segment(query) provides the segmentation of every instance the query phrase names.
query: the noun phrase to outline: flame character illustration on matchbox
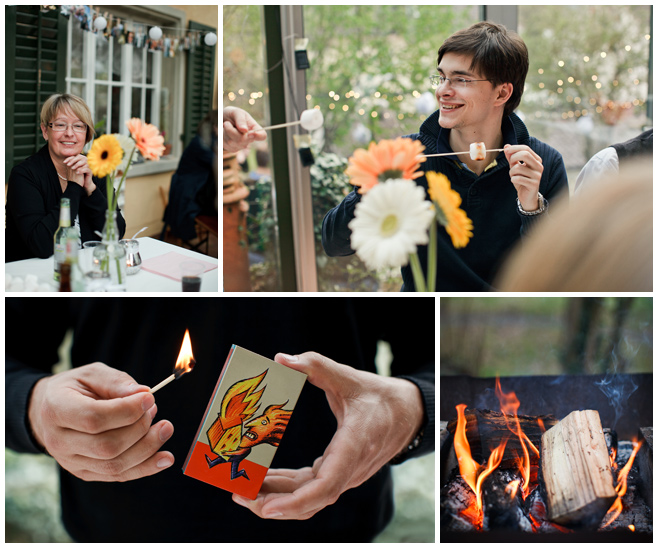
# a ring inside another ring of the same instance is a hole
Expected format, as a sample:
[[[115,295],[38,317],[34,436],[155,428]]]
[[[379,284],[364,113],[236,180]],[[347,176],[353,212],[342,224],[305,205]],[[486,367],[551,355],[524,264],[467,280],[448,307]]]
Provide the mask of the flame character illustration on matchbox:
[[[256,497],[276,451],[281,441],[306,378],[303,374],[237,346],[233,345],[182,471],[187,475],[221,488],[252,499]]]
[[[241,477],[249,478],[245,470],[238,469],[240,462],[248,456],[253,446],[265,443],[278,447],[293,411],[282,409],[286,403],[268,406],[262,415],[252,418],[256,412],[264,389],[254,392],[267,373],[267,369],[261,375],[235,383],[226,393],[222,401],[220,413],[207,431],[211,449],[217,458],[211,459],[206,455],[207,464],[210,468],[222,463],[231,462],[231,480]]]

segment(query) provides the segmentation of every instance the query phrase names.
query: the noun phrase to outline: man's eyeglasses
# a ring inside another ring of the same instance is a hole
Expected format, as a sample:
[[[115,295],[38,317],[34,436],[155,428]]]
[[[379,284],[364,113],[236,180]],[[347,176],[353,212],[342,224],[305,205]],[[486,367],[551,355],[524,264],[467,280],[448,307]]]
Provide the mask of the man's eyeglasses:
[[[69,124],[61,122],[57,122],[53,123],[47,123],[48,127],[52,128],[56,132],[62,132],[66,130],[69,126]],[[86,124],[80,123],[75,123],[70,125],[75,133],[86,133],[87,129]]]
[[[491,80],[487,79],[470,79],[462,77],[458,77],[448,78],[442,75],[431,75],[429,78],[431,83],[433,87],[437,88],[448,81],[453,88],[464,88],[469,86],[472,82],[489,81]]]

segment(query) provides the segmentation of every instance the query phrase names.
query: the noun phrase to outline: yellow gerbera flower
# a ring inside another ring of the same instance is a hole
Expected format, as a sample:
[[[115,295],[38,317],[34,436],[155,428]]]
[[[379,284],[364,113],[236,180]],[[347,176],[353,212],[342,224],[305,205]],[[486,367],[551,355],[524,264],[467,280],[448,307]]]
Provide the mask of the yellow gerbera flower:
[[[118,141],[113,135],[103,135],[95,140],[87,156],[88,163],[93,175],[101,178],[113,172],[121,162],[123,155],[123,150]]]
[[[408,138],[398,138],[393,140],[383,140],[378,143],[371,143],[367,151],[363,149],[357,149],[354,154],[349,160],[349,165],[345,172],[350,178],[352,185],[359,187],[359,193],[364,194],[370,189],[379,183],[389,179],[403,179],[412,180],[422,176],[423,172],[418,170],[421,162],[425,161],[425,157],[422,153],[425,147],[419,142]]]
[[[444,174],[433,172],[427,172],[426,177],[428,182],[429,194],[432,201],[435,205],[438,222],[445,227],[447,232],[450,236],[454,247],[459,248],[465,247],[473,235],[473,224],[464,211],[459,207],[462,201],[460,195],[455,191],[451,189],[450,181]]]

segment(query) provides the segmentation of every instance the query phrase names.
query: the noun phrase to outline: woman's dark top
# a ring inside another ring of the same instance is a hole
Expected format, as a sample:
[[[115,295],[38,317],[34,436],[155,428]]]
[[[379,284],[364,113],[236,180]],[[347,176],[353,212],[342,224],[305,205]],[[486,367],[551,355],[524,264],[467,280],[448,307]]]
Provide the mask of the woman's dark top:
[[[8,183],[6,209],[6,250],[5,261],[9,262],[36,257],[44,259],[53,255],[54,235],[59,225],[60,204],[61,198],[70,198],[71,222],[79,215],[81,242],[100,239],[94,231],[102,231],[108,206],[105,180],[93,177],[96,188],[89,197],[83,187],[71,181],[63,193],[59,178],[46,144],[36,153],[12,169]],[[126,223],[117,207],[117,224],[120,237],[124,235]]]

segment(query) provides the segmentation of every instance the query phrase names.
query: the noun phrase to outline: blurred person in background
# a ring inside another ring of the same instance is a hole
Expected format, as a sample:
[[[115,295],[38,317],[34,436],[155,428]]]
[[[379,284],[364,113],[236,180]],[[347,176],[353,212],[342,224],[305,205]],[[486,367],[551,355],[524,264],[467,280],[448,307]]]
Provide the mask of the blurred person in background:
[[[597,184],[583,189],[568,205],[565,200],[556,206],[550,218],[515,249],[501,270],[497,285],[501,291],[636,292],[652,292],[653,286],[653,175],[651,162],[639,161],[622,167],[618,175],[601,179]]]
[[[621,166],[652,157],[653,149],[653,132],[652,128],[625,142],[612,145],[603,149],[593,156],[581,170],[576,180],[574,193],[579,194],[585,189],[597,184],[599,180],[618,174]]]

